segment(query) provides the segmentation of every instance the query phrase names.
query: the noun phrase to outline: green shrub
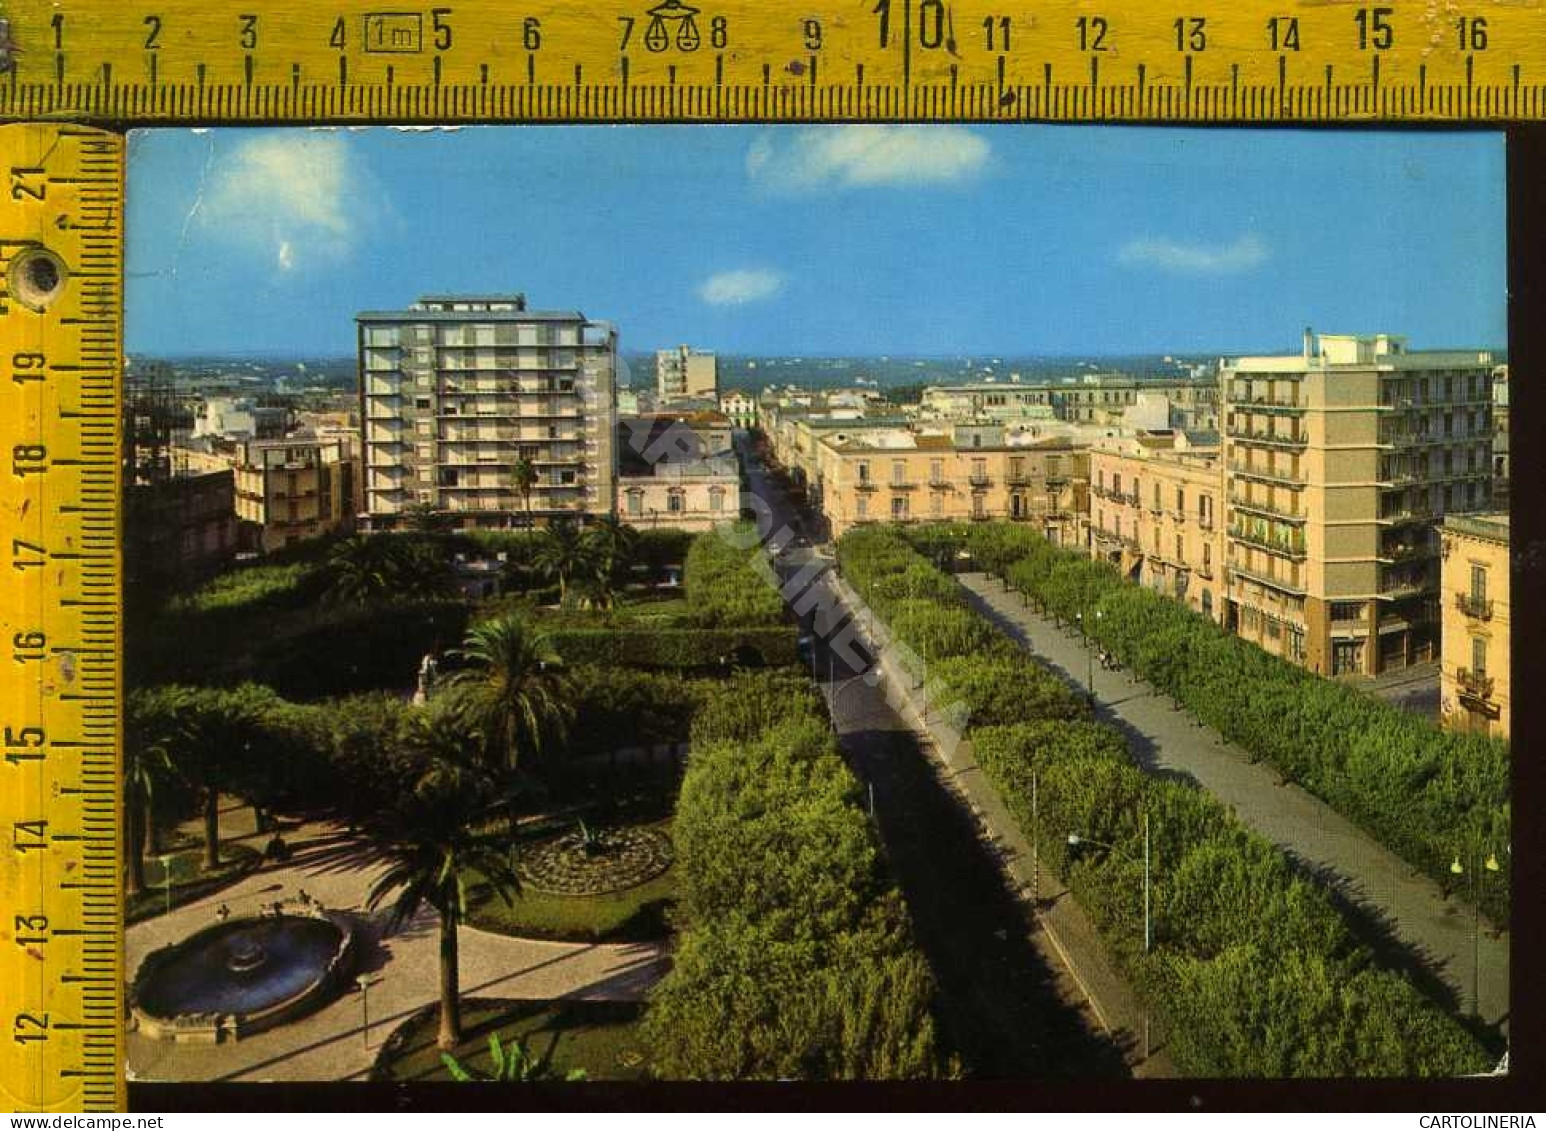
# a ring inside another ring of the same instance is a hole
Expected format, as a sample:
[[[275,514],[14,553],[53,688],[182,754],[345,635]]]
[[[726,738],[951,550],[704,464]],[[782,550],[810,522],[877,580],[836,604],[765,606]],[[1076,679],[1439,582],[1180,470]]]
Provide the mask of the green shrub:
[[[768,583],[767,575],[754,568],[754,562],[766,559],[766,554],[756,542],[755,526],[743,523],[722,531],[715,531],[694,539],[687,553],[684,579],[688,604],[696,621],[706,627],[723,627],[779,624],[784,618],[784,602],[776,586]]]
[[[809,684],[792,676],[744,675],[713,689],[693,722],[693,751],[673,826],[679,888],[680,939],[672,970],[653,992],[645,1024],[661,1072],[689,1079],[882,1079],[928,1077],[938,1074],[931,1003],[934,982],[913,943],[905,908],[885,872],[879,846],[860,805],[858,784],[842,760]]]
[[[610,664],[650,669],[728,670],[733,667],[787,666],[799,662],[794,625],[761,627],[695,628],[558,628],[549,633],[554,648],[567,664]]]

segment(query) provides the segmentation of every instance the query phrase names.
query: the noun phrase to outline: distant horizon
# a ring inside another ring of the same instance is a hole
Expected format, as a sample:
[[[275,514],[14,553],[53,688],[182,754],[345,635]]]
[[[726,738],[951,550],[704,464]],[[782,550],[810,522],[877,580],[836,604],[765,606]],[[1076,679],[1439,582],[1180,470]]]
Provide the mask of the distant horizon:
[[[523,292],[535,309],[575,309],[618,326],[625,351],[692,343],[731,356],[912,357],[1228,356],[1244,343],[1296,342],[1302,326],[1383,330],[1423,343],[1506,341],[1506,170],[1503,132],[937,125],[933,126],[485,127],[407,133],[388,129],[156,129],[133,131],[129,142],[126,346],[136,355],[352,356],[358,311],[405,308],[425,293]]]

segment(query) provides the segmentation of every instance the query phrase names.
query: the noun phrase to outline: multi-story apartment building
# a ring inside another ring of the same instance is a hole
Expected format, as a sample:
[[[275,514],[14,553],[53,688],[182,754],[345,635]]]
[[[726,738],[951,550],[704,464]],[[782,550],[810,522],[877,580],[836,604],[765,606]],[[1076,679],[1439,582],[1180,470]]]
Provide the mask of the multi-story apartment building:
[[[211,442],[206,448],[174,448],[175,459],[181,470],[205,472],[228,469],[234,472],[235,504],[239,540],[242,550],[267,553],[299,540],[353,530],[357,514],[359,467],[347,440],[292,437],[279,441]]]
[[[1492,493],[1491,355],[1485,352],[1410,351],[1399,336],[1317,336],[1308,330],[1299,355],[1236,358],[1221,365],[1225,435],[1227,626],[1271,651],[1326,675],[1370,674],[1437,657],[1439,644],[1438,520],[1447,513],[1486,510]]]
[[[932,386],[924,389],[920,400],[919,411],[921,418],[953,421],[986,420],[1005,422],[1017,420],[1044,420],[1055,418],[1053,385],[1046,382],[1025,383],[1012,379],[1006,382],[982,382],[953,386]]]
[[[575,311],[529,311],[523,295],[426,296],[406,310],[365,312],[357,316],[365,490],[364,522],[372,529],[391,529],[414,505],[425,505],[469,528],[515,525],[528,510],[535,520],[608,514],[615,511],[614,431],[616,386],[620,362],[616,328]],[[523,459],[536,470],[528,496],[517,483],[516,468]]]
[[[816,441],[808,496],[834,538],[854,526],[874,521],[913,522],[1006,519],[1036,524],[1054,543],[1073,544],[1078,515],[1087,509],[1088,454],[1062,434],[1011,443],[1001,426],[960,426],[947,433],[930,434],[897,427],[861,426],[823,432]]]
[[[657,351],[657,393],[662,403],[685,398],[718,398],[717,359],[713,352],[701,351],[683,345],[673,349]]]
[[[1174,598],[1216,621],[1223,617],[1223,480],[1220,473],[1217,444],[1211,434],[1195,442],[1184,433],[1163,433],[1100,441],[1089,452],[1090,499],[1088,543],[1093,556],[1116,564],[1129,578]]]
[[[1510,734],[1510,616],[1509,521],[1506,513],[1446,517],[1442,529],[1442,617],[1441,716],[1445,726],[1464,732],[1489,734],[1507,739]]]

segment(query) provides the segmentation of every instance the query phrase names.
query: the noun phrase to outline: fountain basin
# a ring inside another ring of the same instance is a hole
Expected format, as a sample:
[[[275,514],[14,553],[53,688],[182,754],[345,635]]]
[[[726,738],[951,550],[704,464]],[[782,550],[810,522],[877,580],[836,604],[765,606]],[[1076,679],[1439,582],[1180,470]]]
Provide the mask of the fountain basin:
[[[249,917],[216,923],[145,957],[131,987],[131,1008],[140,1032],[155,1038],[206,1043],[235,1040],[310,1012],[335,995],[352,975],[356,954],[354,930],[347,920],[320,910]]]

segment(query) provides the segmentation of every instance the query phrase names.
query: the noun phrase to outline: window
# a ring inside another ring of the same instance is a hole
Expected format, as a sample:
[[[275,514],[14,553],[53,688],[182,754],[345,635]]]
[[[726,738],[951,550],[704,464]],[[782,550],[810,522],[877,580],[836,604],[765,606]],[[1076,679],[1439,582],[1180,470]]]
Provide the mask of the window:
[[[1485,675],[1487,668],[1487,639],[1483,637],[1471,637],[1471,667],[1473,674],[1480,676]]]
[[[1485,601],[1487,594],[1487,570],[1485,566],[1473,564],[1470,571],[1470,594],[1473,601]]]
[[[710,490],[709,503],[711,512],[718,513],[723,511],[724,495],[724,491],[720,489],[716,488]]]
[[[939,459],[932,459],[930,462],[930,481],[934,484],[944,484],[943,465],[943,460]]]
[[[869,463],[862,461],[857,464],[858,482],[867,484],[870,480],[869,473]]]
[[[1183,543],[1183,539],[1181,535],[1176,535],[1175,540],[1175,560],[1179,563],[1185,562]]]
[[[933,494],[930,499],[930,512],[932,516],[938,516],[942,515],[942,510],[943,498],[938,494]]]
[[[672,491],[668,496],[668,511],[672,513],[682,513],[685,509],[685,501],[683,493],[679,491]]]
[[[973,496],[972,511],[973,518],[985,518],[984,497],[979,494]]]
[[[867,517],[867,512],[868,500],[866,496],[860,495],[856,500],[855,511],[856,509],[856,517],[862,519]]]
[[[1202,593],[1201,602],[1201,609],[1203,614],[1211,618],[1213,611],[1212,606],[1213,604],[1211,591],[1205,589]]]
[[[986,461],[983,459],[973,459],[972,463],[971,478],[974,483],[980,483],[986,480],[987,476],[986,467]]]
[[[632,516],[640,516],[643,512],[643,492],[638,490],[631,490],[627,492],[627,513]]]
[[[1161,486],[1157,481],[1154,486],[1153,497],[1153,508],[1156,512],[1162,509],[1161,494]]]
[[[1204,573],[1211,573],[1211,544],[1204,543],[1202,550],[1202,569]]]
[[[1122,492],[1122,477],[1119,473],[1115,473],[1113,477],[1113,492],[1119,496]]]
[[[1362,619],[1365,607],[1363,602],[1332,602],[1331,607],[1331,621],[1339,622],[1357,621]]]
[[[899,485],[906,483],[906,462],[901,460],[892,461],[891,472],[892,470],[892,483]]]
[[[1354,674],[1362,670],[1362,641],[1340,641],[1334,643],[1332,675]]]
[[[897,521],[904,520],[908,517],[908,500],[906,496],[894,496],[891,501],[891,515],[892,519]]]
[[[1184,513],[1185,507],[1184,488],[1177,486],[1176,491],[1176,511],[1179,513]]]

